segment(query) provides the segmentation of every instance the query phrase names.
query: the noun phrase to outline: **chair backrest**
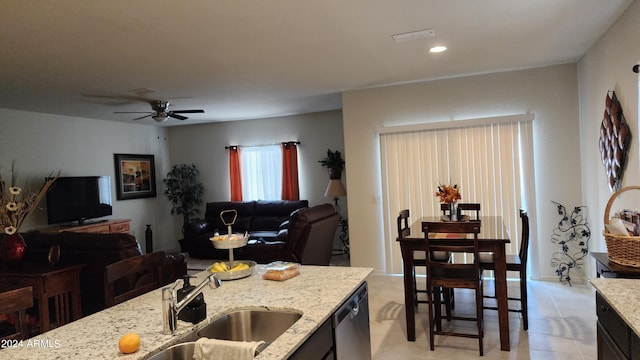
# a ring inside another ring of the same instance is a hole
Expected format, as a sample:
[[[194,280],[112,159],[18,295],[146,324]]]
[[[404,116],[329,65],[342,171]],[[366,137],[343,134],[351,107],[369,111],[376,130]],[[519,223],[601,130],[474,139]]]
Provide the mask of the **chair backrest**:
[[[474,211],[475,213],[475,219],[472,218],[472,220],[480,220],[480,213],[481,207],[480,203],[458,203],[458,208],[461,213],[465,211]]]
[[[423,226],[423,231],[425,235],[425,250],[427,254],[427,274],[435,279],[440,278],[459,278],[469,279],[470,282],[479,276],[478,236],[481,224],[478,222],[425,222]],[[460,253],[473,254],[473,263],[468,263],[447,262],[433,255],[437,251],[455,253]],[[455,239],[444,237],[437,234],[472,234],[471,239]]]
[[[520,214],[522,226],[521,241],[519,255],[522,266],[526,266],[528,256],[529,238],[529,218],[526,210],[520,208]]]
[[[480,213],[481,207],[480,203],[458,203],[457,205],[459,214],[465,211],[475,211],[475,218],[470,218],[473,220],[480,220]],[[449,204],[441,204],[440,207],[442,212],[444,216],[449,216],[450,207]]]
[[[410,236],[411,233],[409,224],[409,220],[410,214],[409,209],[405,209],[400,211],[398,216],[397,218],[397,222],[398,238],[402,238]]]
[[[165,251],[158,251],[125,259],[109,265],[105,267],[105,301],[107,308],[138,296],[155,289],[161,286],[161,278],[160,273],[162,263],[165,257]]]
[[[17,313],[15,324],[15,333],[6,335],[0,339],[4,340],[22,340],[28,338],[29,336],[26,317],[26,309],[27,309],[33,306],[33,291],[31,286],[0,293],[0,314],[12,314]]]
[[[297,211],[292,220],[289,230],[289,238],[287,241],[287,247],[294,246],[292,252],[301,264],[308,265],[329,265],[331,260],[333,246],[333,242],[340,219],[340,215],[332,204],[323,204],[308,208],[303,208]]]

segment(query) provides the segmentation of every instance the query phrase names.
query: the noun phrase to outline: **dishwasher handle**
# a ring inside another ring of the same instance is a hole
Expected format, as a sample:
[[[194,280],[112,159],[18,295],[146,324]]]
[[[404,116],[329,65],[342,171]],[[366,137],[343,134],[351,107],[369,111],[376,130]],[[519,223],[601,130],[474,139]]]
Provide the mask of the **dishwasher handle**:
[[[334,327],[336,326],[346,318],[352,319],[358,315],[360,311],[360,305],[361,301],[366,298],[367,294],[367,287],[365,286],[359,289],[348,301],[335,312],[333,319]]]

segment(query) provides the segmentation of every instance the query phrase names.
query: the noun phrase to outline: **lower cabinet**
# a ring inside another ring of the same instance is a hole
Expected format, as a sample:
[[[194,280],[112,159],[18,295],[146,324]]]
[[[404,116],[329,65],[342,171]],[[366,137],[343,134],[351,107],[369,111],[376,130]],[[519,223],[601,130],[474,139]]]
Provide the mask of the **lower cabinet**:
[[[631,359],[640,360],[640,340],[637,335],[624,321],[620,316],[598,292],[596,294],[596,309],[598,318],[597,329],[597,338],[598,360],[614,360],[623,359],[627,360]]]
[[[334,346],[332,333],[331,318],[323,323],[319,329],[288,359],[293,360],[308,360],[313,359],[324,360],[335,359],[334,350]]]

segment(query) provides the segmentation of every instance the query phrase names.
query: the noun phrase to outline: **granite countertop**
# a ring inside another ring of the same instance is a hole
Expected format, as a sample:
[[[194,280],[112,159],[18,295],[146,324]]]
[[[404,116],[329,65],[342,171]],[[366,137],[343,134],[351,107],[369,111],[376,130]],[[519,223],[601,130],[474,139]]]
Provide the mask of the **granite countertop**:
[[[640,307],[637,306],[640,301],[640,280],[636,279],[612,278],[595,278],[590,280],[595,289],[600,293],[611,306],[630,327],[634,332],[640,336]]]
[[[23,341],[21,346],[1,350],[2,355],[13,360],[30,359],[143,359],[171,345],[181,342],[182,338],[227,312],[240,308],[265,308],[278,310],[302,312],[302,317],[255,358],[262,360],[287,359],[363,282],[373,269],[330,266],[301,266],[300,275],[284,282],[268,281],[261,278],[262,265],[258,265],[250,277],[232,281],[226,281],[217,289],[212,289],[207,286],[203,292],[207,306],[207,319],[195,325],[180,321],[175,335],[162,335],[161,288],[126,302]],[[140,350],[135,353],[126,355],[119,352],[118,341],[121,336],[129,332],[139,334],[141,338]],[[201,282],[207,274],[204,270],[190,282],[195,285]]]

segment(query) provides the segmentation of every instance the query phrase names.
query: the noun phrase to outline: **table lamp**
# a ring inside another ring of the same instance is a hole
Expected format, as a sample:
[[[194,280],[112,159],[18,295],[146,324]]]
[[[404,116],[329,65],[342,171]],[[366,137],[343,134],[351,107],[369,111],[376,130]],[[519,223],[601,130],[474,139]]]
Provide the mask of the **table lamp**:
[[[338,201],[340,196],[346,196],[346,190],[340,179],[331,179],[325,191],[324,196],[327,197],[333,197],[334,202],[334,206],[336,210],[336,212],[340,213],[340,207]]]

